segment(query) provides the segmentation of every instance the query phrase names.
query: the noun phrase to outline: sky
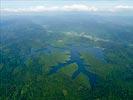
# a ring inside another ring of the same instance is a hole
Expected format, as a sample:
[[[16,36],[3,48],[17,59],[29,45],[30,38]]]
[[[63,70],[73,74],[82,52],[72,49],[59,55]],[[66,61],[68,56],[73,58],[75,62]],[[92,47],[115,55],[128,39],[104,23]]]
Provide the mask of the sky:
[[[114,12],[129,11],[133,11],[133,0],[80,0],[82,1],[78,0],[1,0],[1,9],[0,7],[1,12],[9,13],[7,12],[14,13],[28,13],[32,12],[36,13],[39,12],[43,12],[60,11],[66,12],[71,11],[78,11],[95,12],[105,12],[103,11],[110,12]]]

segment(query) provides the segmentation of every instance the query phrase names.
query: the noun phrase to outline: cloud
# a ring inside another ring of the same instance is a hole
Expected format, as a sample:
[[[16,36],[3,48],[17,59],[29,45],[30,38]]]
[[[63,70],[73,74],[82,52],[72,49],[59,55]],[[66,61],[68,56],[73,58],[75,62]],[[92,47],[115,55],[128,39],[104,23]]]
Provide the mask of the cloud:
[[[116,9],[133,9],[133,6],[129,6],[125,5],[126,6],[122,5],[115,6]]]
[[[97,8],[93,6],[91,6],[80,4],[72,4],[74,5],[70,5],[58,6],[37,6],[33,7],[21,8],[2,8],[1,11],[4,12],[12,12],[16,13],[29,12],[41,12],[56,11],[97,11]]]
[[[114,12],[123,11],[131,11],[132,10],[133,12],[133,6],[123,5],[117,5],[113,7],[108,10]]]
[[[59,7],[55,6],[50,7],[40,6],[35,6],[35,7],[21,8],[5,8],[1,9],[1,11],[6,12],[13,12],[17,13],[30,12],[40,12],[53,11],[59,10]]]
[[[63,6],[62,9],[62,10],[67,11],[97,11],[99,9],[95,8],[97,7],[91,6],[80,4],[74,4],[72,5]]]
[[[82,4],[71,4],[73,5],[68,5],[58,6],[60,5],[56,6],[36,6],[24,8],[1,8],[0,10],[1,12],[5,12],[9,13],[7,12],[16,13],[25,13],[44,12],[59,11],[63,11],[67,12],[74,11],[78,12],[79,11],[94,12],[98,12],[96,11],[102,12],[106,11],[111,12],[128,11],[132,10],[133,12],[133,6],[123,5],[119,5],[107,7],[93,6]]]
[[[100,41],[105,42],[109,42],[111,40],[99,38],[94,36],[92,36],[87,33],[87,34],[83,32],[82,33],[72,32],[65,32],[66,35],[72,36],[76,37],[75,36],[79,37],[83,37],[96,42]]]

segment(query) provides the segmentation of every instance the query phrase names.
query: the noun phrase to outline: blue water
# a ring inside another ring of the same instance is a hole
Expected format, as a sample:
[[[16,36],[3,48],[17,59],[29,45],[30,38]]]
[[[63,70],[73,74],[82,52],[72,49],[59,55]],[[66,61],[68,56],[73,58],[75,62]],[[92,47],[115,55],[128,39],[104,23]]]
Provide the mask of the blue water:
[[[80,54],[81,51],[87,51],[85,49],[77,46],[72,46],[69,48],[66,49],[70,51],[70,60],[65,63],[61,63],[56,66],[55,66],[50,70],[49,75],[55,73],[59,71],[59,69],[65,66],[70,64],[75,63],[78,65],[78,69],[73,73],[72,78],[73,79],[74,79],[81,73],[85,74],[88,78],[92,87],[96,86],[97,84],[98,76],[95,74],[87,70],[86,69],[87,66],[89,68],[90,65],[87,65],[85,64],[83,59],[81,59]]]
[[[89,65],[85,64],[84,60],[82,58],[81,60],[80,53],[81,52],[88,52],[95,56],[96,58],[101,60],[102,59],[104,58],[102,50],[98,48],[94,48],[89,46],[75,45],[68,45],[64,48],[53,47],[53,46],[48,45],[47,47],[38,49],[32,49],[31,51],[31,55],[29,56],[33,56],[37,54],[35,53],[42,52],[50,54],[53,52],[51,51],[58,50],[62,52],[65,51],[70,51],[70,60],[65,63],[60,63],[56,66],[53,66],[53,67],[48,74],[49,75],[50,75],[59,71],[60,69],[61,68],[73,63],[76,63],[78,65],[78,69],[73,73],[72,78],[73,79],[74,79],[81,73],[85,74],[88,78],[92,87],[96,86],[98,81],[98,77],[99,78],[95,73],[93,73],[86,69],[86,68],[90,68],[88,67],[92,65]]]

